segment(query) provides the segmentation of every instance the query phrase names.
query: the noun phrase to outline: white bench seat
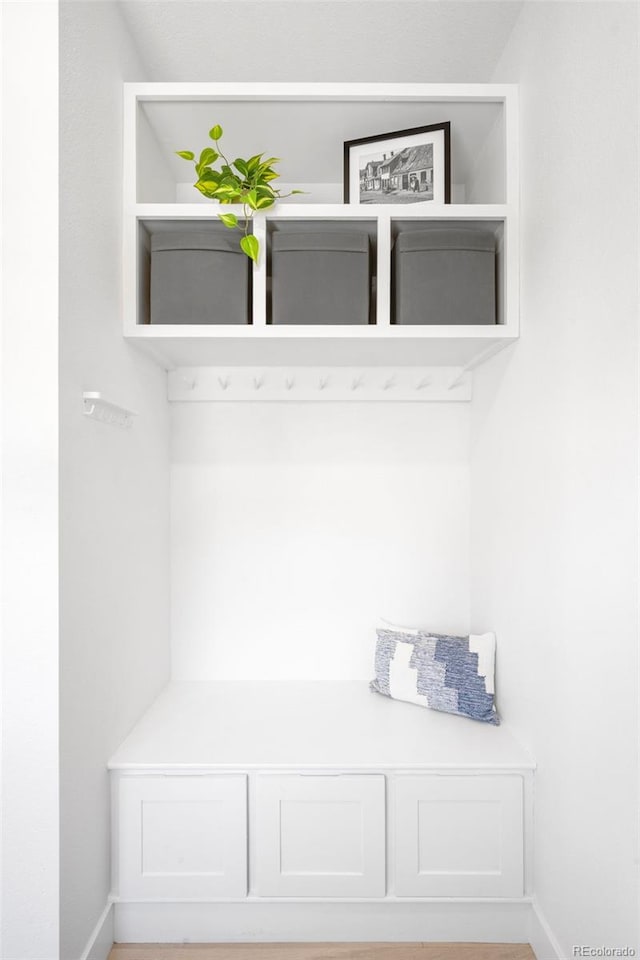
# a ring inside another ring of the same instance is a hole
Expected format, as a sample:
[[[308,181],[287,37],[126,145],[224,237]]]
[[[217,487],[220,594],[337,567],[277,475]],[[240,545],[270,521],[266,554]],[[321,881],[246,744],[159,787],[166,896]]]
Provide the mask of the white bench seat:
[[[533,760],[505,725],[496,727],[385,698],[369,691],[367,684],[171,682],[112,757],[114,855],[113,892],[118,940],[291,939],[314,939],[320,922],[337,939],[428,939],[432,936],[482,939],[490,928],[505,939],[523,937],[530,903],[530,849]]]
[[[246,684],[242,683],[174,682],[164,690],[113,756],[108,766],[114,770],[178,768],[238,769],[280,767],[335,767],[353,770],[389,768],[525,770],[535,767],[531,756],[504,724],[498,727],[392,700],[370,691],[366,684],[285,683]]]

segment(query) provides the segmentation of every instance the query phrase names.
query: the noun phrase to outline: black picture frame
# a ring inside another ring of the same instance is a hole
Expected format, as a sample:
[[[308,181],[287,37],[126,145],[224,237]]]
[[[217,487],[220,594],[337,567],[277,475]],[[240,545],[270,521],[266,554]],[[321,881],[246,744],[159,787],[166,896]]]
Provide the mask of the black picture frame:
[[[365,205],[375,203],[451,202],[451,174],[450,121],[344,141],[344,204]]]

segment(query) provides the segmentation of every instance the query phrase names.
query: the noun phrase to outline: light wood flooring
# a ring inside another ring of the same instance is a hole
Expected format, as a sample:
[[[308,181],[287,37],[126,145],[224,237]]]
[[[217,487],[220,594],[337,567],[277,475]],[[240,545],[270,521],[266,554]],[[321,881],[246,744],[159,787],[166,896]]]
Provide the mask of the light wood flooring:
[[[535,960],[535,955],[528,944],[444,943],[328,943],[280,944],[270,943],[266,944],[191,944],[187,945],[153,944],[116,944],[112,949],[108,960]]]

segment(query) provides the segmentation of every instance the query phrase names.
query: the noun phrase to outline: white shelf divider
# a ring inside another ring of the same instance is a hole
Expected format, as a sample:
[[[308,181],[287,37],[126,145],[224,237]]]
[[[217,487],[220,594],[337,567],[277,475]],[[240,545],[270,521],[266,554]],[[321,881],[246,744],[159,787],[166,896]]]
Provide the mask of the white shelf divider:
[[[371,220],[381,217],[406,220],[501,220],[507,217],[510,207],[506,204],[435,204],[429,201],[406,204],[368,204],[364,205],[305,203],[289,203],[282,201],[276,203],[264,213],[254,213],[253,224],[272,219]],[[216,220],[221,209],[218,204],[194,203],[136,203],[127,212],[141,220]],[[243,216],[243,205],[229,204],[224,206],[223,212]]]
[[[324,83],[308,82],[303,83],[209,82],[140,82],[124,84],[126,97],[142,101],[161,101],[176,100],[180,101],[217,100],[232,101],[236,100],[303,101],[401,101],[454,102],[467,101],[504,102],[513,96],[514,86],[510,84],[471,84],[393,83],[357,82],[353,83],[335,82]]]
[[[391,217],[382,211],[378,217],[377,246],[377,278],[376,326],[382,329],[389,329],[391,324]]]
[[[261,216],[255,216],[253,220],[253,234],[260,244],[260,250],[257,262],[253,262],[252,324],[255,329],[264,328],[267,322],[267,223],[265,218]]]

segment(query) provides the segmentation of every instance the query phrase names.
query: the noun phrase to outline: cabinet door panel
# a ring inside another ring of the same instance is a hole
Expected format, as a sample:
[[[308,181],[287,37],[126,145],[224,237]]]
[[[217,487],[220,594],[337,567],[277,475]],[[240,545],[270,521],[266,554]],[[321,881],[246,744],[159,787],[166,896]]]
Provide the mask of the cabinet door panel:
[[[119,891],[121,897],[184,898],[245,896],[247,891],[247,801],[246,778],[243,774],[226,776],[122,777],[119,791]]]
[[[401,777],[396,780],[394,798],[394,832],[396,892],[397,896],[518,897],[523,895],[523,783],[519,776],[446,776]]]
[[[345,776],[262,776],[257,779],[257,853],[256,874],[258,894],[262,896],[377,897],[385,894],[385,781],[383,775]]]

